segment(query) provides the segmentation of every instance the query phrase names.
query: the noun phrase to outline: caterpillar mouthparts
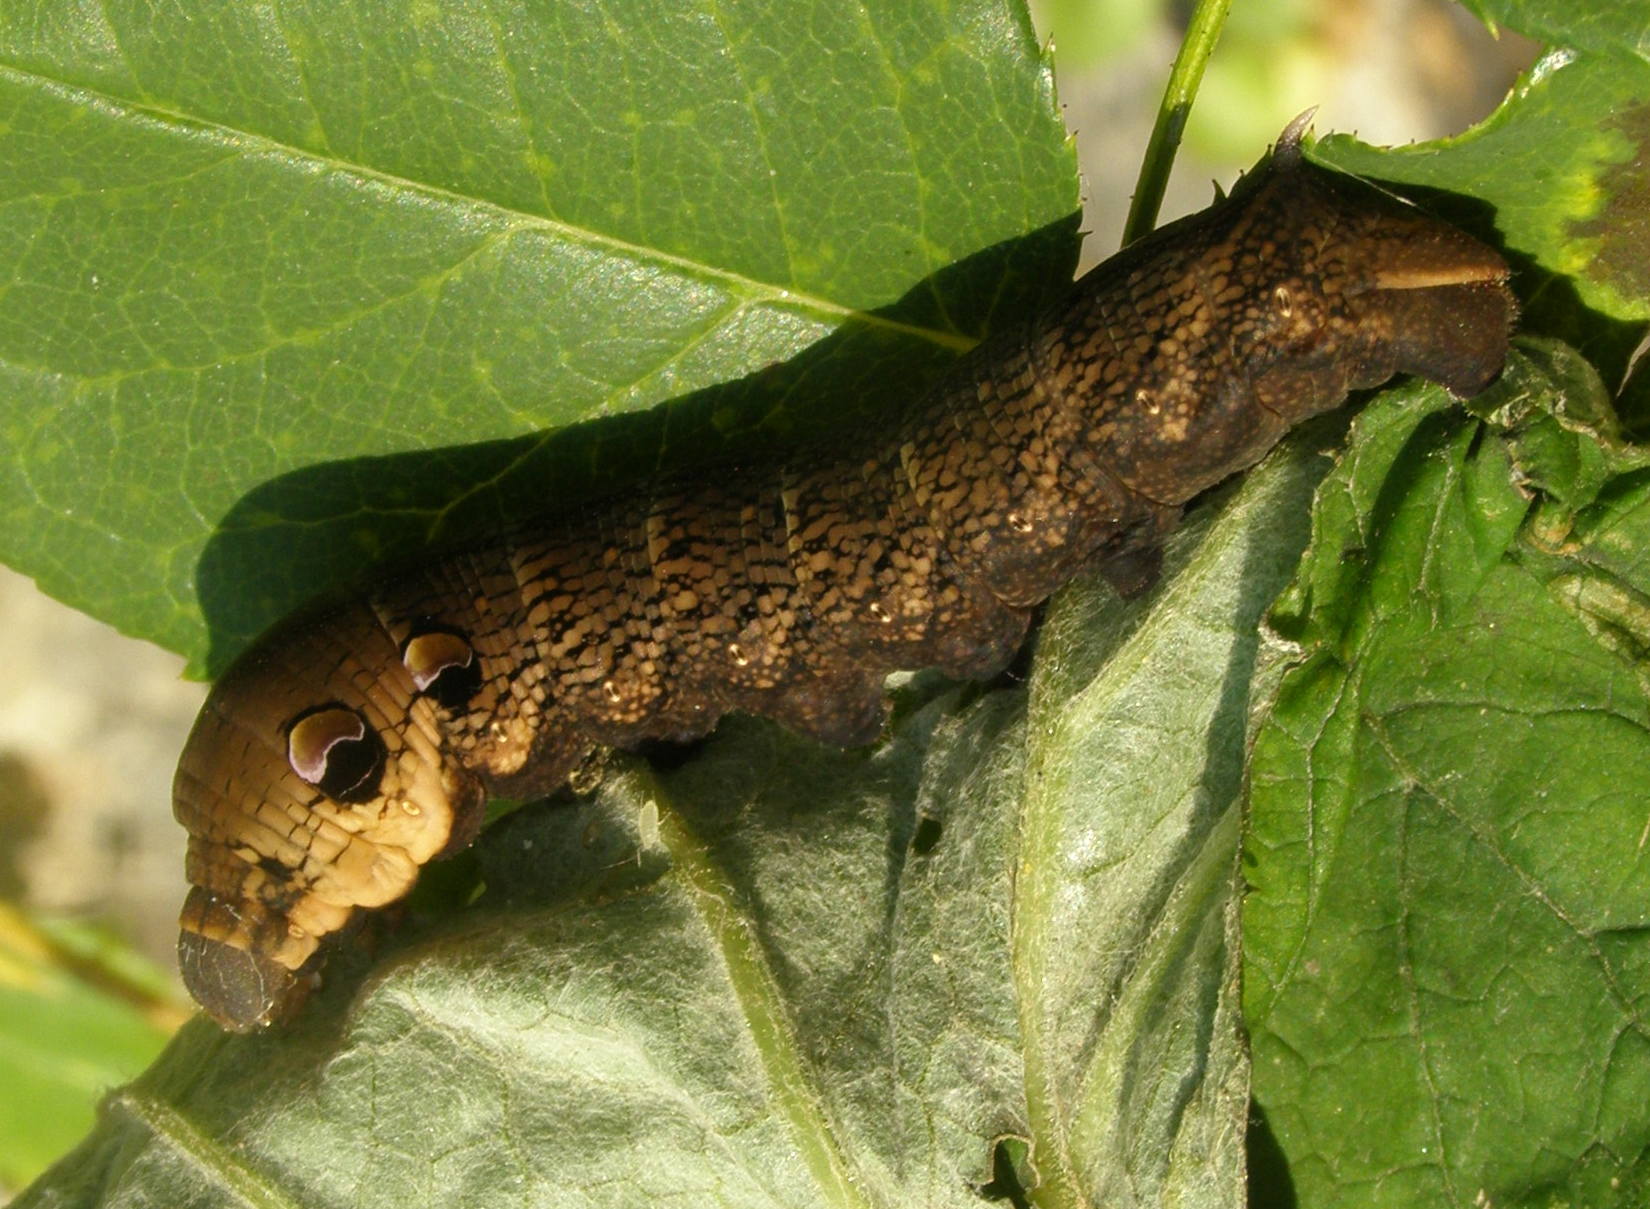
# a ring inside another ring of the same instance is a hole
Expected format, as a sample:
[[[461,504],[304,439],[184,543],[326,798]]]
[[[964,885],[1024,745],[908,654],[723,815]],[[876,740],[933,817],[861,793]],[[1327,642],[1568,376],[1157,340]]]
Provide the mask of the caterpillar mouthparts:
[[[924,395],[896,427],[853,448],[607,499],[574,518],[547,517],[388,579],[354,602],[284,622],[258,641],[215,686],[184,749],[174,785],[175,814],[191,834],[178,956],[190,993],[226,1029],[249,1030],[289,1017],[307,995],[331,937],[358,912],[403,897],[426,862],[473,839],[487,793],[553,790],[597,747],[706,735],[729,709],[761,714],[827,744],[869,743],[881,728],[883,677],[899,668],[936,667],[957,678],[993,675],[1021,645],[1030,610],[1084,566],[1112,567],[1119,578],[1171,528],[1192,496],[1254,463],[1293,426],[1398,373],[1415,373],[1469,396],[1500,373],[1516,311],[1505,261],[1490,247],[1362,183],[1305,162],[1293,126],[1270,157],[1212,207],[1162,229],[1094,269],[1036,321],[986,341]]]

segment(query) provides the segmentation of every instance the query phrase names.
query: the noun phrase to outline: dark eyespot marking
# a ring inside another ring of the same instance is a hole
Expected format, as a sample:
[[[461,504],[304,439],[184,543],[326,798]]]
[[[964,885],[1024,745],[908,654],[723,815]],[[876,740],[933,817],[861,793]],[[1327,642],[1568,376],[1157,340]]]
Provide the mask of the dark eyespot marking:
[[[335,702],[313,708],[297,716],[288,727],[288,756],[291,767],[306,782],[322,790],[329,797],[344,804],[366,801],[377,793],[387,754],[382,740],[357,712]]]
[[[454,629],[432,626],[416,632],[405,641],[402,650],[402,660],[419,691],[431,697],[444,709],[455,710],[466,705],[482,684],[479,662],[466,636]]]

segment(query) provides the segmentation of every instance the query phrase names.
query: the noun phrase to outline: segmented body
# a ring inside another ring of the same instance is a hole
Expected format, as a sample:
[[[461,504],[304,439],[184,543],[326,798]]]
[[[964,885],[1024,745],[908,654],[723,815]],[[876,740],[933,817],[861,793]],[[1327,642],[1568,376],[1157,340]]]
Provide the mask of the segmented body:
[[[191,992],[226,1027],[250,1028],[284,1016],[301,998],[325,940],[356,911],[403,896],[426,861],[472,838],[486,793],[553,789],[597,746],[703,735],[730,709],[764,715],[828,744],[867,743],[879,730],[884,675],[899,668],[937,667],[956,677],[987,677],[1021,644],[1030,609],[1086,564],[1122,568],[1155,545],[1189,498],[1261,457],[1293,424],[1401,371],[1421,373],[1466,394],[1499,372],[1514,310],[1503,261],[1484,245],[1364,186],[1306,164],[1290,138],[1226,200],[1153,236],[1084,277],[1061,304],[975,350],[886,436],[833,456],[745,469],[605,502],[576,517],[540,520],[391,580],[353,604],[277,627],[225,675],[205,707],[178,769],[175,812],[192,834],[180,958]]]

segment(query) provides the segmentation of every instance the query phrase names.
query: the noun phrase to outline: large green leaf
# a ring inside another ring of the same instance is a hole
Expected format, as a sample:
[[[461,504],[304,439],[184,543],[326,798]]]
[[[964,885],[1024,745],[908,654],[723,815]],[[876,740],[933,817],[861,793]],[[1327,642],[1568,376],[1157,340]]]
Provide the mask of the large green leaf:
[[[471,907],[422,913],[376,953],[350,952],[332,965],[325,993],[284,1033],[232,1038],[197,1020],[153,1069],[107,1102],[102,1127],[22,1204],[650,1204],[677,1197],[714,1205],[960,1205],[978,1202],[999,1137],[1025,1138],[1041,1204],[1239,1205],[1248,1080],[1236,1015],[1236,839],[1247,682],[1260,612],[1283,583],[1306,537],[1306,503],[1325,462],[1302,440],[1246,481],[1236,500],[1178,535],[1155,606],[1123,607],[1097,583],[1068,596],[1049,625],[1027,716],[1025,691],[902,689],[893,739],[875,750],[835,753],[754,721],[731,721],[695,760],[668,774],[627,767],[584,805],[520,811],[487,832],[473,853],[485,891]]]
[[[1277,639],[1261,668],[1284,675],[1253,741],[1245,916],[1246,1016],[1253,1038],[1255,1096],[1267,1123],[1256,1195],[1315,1205],[1640,1205],[1646,1196],[1650,1077],[1642,1009],[1646,997],[1644,816],[1650,793],[1646,532],[1638,522],[1648,459],[1618,436],[1607,383],[1627,382],[1613,401],[1637,428],[1646,421],[1644,376],[1628,370],[1650,309],[1650,252],[1641,236],[1650,211],[1650,69],[1637,51],[1644,24],[1609,6],[1507,6],[1505,20],[1539,7],[1549,30],[1574,22],[1576,43],[1601,53],[1550,52],[1486,125],[1451,143],[1383,155],[1336,138],[1317,149],[1332,163],[1415,188],[1442,212],[1500,235],[1515,265],[1526,330],[1562,335],[1583,347],[1592,364],[1559,343],[1526,344],[1495,393],[1467,412],[1430,390],[1392,396],[1366,411],[1315,509],[1313,541],[1297,581],[1271,618]]]
[[[1650,987],[1650,864],[1643,841],[1650,786],[1650,611],[1644,552],[1650,548],[1650,459],[1588,423],[1609,412],[1593,370],[1561,345],[1523,351],[1486,408],[1507,401],[1489,429],[1433,391],[1418,391],[1361,417],[1345,460],[1322,492],[1308,561],[1275,615],[1289,669],[1252,754],[1251,893],[1246,902],[1247,1014],[1254,1035],[1256,1093],[1287,1153],[1301,1205],[1639,1204],[1650,1186],[1650,1045],[1643,1018]],[[1560,503],[1532,509],[1531,485]]]
[[[827,0],[726,4],[660,2],[381,6],[330,1],[289,6],[101,4],[0,14],[0,258],[9,268],[0,301],[0,556],[70,603],[216,670],[263,626],[374,562],[486,523],[504,509],[574,500],[660,462],[705,457],[717,443],[756,429],[834,433],[898,401],[1002,314],[1020,314],[1070,273],[1077,194],[1072,156],[1024,10],[1006,0],[859,5]],[[570,425],[627,411],[640,421],[558,435]]]

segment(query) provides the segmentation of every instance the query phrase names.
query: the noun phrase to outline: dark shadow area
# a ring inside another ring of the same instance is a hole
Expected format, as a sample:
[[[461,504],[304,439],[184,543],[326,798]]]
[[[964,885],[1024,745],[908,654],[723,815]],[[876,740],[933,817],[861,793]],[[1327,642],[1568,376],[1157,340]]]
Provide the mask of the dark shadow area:
[[[1297,1199],[1286,1157],[1270,1127],[1264,1109],[1251,1099],[1246,1142],[1246,1155],[1248,1175],[1248,1209],[1297,1209]]]
[[[1646,324],[1615,319],[1588,306],[1581,298],[1572,279],[1545,271],[1527,258],[1514,253],[1505,254],[1514,269],[1513,284],[1521,304],[1518,331],[1555,337],[1571,345],[1593,364],[1613,397],[1624,385],[1634,353],[1646,333]],[[1641,431],[1650,423],[1643,386],[1636,391],[1624,392],[1615,399],[1625,430]]]
[[[1013,1209],[1029,1209],[1031,1202],[1017,1164],[1025,1162],[1027,1147],[1023,1140],[1015,1138],[1002,1138],[994,1145],[992,1155],[992,1179],[978,1189],[981,1198],[988,1201],[1005,1203]]]
[[[920,857],[929,855],[937,846],[943,834],[944,825],[941,819],[931,816],[920,816],[910,842],[910,848],[913,855]]]
[[[343,594],[429,552],[459,547],[538,515],[578,512],[605,498],[719,468],[803,455],[811,446],[839,450],[850,440],[872,442],[956,359],[957,353],[911,329],[965,332],[975,337],[1028,321],[1067,289],[1078,248],[1078,213],[1022,236],[984,249],[918,282],[896,303],[849,323],[788,361],[691,393],[646,411],[606,417],[517,438],[312,465],[268,481],[245,495],[218,523],[199,560],[196,590],[210,637],[207,670],[214,678],[262,630],[309,600]],[[945,328],[934,316],[945,310]]]
[[[657,772],[669,772],[679,768],[705,747],[706,739],[701,739],[682,742],[659,739],[649,739],[627,749],[645,761]]]
[[[1617,393],[1614,403],[1623,427],[1624,435],[1637,442],[1643,443],[1650,440],[1650,356],[1635,350],[1636,359],[1630,362],[1625,380]],[[1650,334],[1646,334],[1645,341],[1650,345]]]

